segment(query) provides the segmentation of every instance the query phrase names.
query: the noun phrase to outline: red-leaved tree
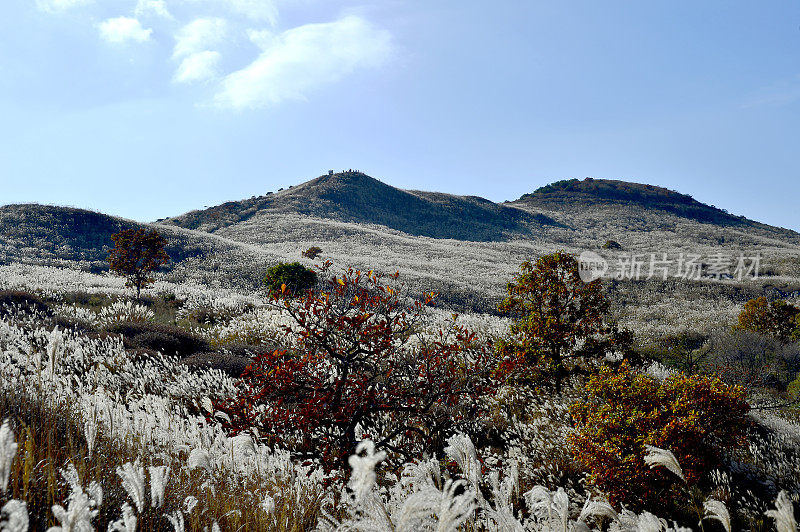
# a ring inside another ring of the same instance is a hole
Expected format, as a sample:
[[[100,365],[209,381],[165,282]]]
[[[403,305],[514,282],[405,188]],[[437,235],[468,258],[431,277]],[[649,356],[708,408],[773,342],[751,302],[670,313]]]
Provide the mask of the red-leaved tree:
[[[494,388],[488,377],[490,348],[477,342],[474,333],[457,326],[422,335],[425,307],[432,301],[432,293],[410,303],[403,296],[397,273],[386,277],[375,273],[348,269],[340,276],[332,277],[321,291],[307,290],[301,298],[275,293],[271,302],[290,317],[291,325],[286,327],[287,349],[259,355],[241,377],[238,397],[216,407],[231,418],[224,423],[231,432],[251,431],[272,443],[287,446],[300,456],[318,459],[328,467],[342,467],[359,439],[370,437],[380,447],[406,458],[427,451],[440,450],[447,435],[474,422],[480,408],[480,397]],[[319,271],[323,277],[331,265],[327,262]]]

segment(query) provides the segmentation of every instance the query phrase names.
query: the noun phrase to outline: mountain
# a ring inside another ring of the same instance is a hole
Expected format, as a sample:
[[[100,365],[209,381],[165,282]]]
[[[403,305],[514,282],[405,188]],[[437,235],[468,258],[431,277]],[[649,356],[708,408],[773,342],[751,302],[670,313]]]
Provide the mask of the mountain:
[[[681,217],[701,222],[722,225],[748,225],[749,220],[743,217],[730,215],[727,211],[701,203],[688,195],[657,186],[614,180],[587,178],[583,180],[573,179],[554,182],[538,189],[534,192],[523,196],[510,204],[515,206],[541,208],[545,209],[571,207],[587,208],[599,205],[606,209],[616,206],[638,206],[645,209],[674,214]]]
[[[0,264],[20,261],[103,271],[111,234],[125,227],[154,227],[166,237],[173,262],[164,274],[167,279],[252,289],[258,287],[268,266],[284,260],[315,264],[300,253],[313,245],[323,248],[320,260],[331,259],[336,267],[350,267],[399,272],[412,291],[432,290],[440,293],[439,304],[460,311],[493,311],[520,263],[559,249],[578,254],[589,249],[600,253],[611,263],[635,255],[645,259],[666,253],[673,260],[681,253],[699,254],[705,259],[720,254],[761,254],[760,279],[745,283],[691,282],[678,279],[609,282],[609,290],[615,290],[621,318],[632,320],[640,330],[664,330],[664,316],[669,313],[676,329],[687,323],[728,323],[746,299],[762,294],[800,293],[800,234],[756,222],[697,201],[684,194],[649,185],[597,179],[561,181],[536,190],[516,200],[499,204],[477,197],[398,189],[356,171],[321,176],[288,189],[192,212],[149,225],[78,209],[37,205],[0,206]],[[602,246],[612,239],[621,248],[609,251]]]
[[[534,212],[492,202],[483,198],[399,189],[359,172],[351,171],[324,175],[289,189],[245,200],[229,202],[200,211],[194,211],[165,221],[165,223],[212,232],[246,221],[259,214],[297,214],[351,223],[380,225],[415,236],[480,241],[496,241],[518,236],[526,236],[541,226],[554,223],[548,217]]]

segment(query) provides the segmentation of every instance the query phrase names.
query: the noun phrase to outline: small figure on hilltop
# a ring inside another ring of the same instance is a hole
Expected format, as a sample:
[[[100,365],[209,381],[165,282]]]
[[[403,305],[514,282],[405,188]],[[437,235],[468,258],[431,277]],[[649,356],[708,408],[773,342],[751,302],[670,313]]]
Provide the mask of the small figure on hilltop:
[[[168,262],[169,264],[170,258],[165,249],[167,241],[155,230],[150,231],[127,229],[111,236],[112,241],[114,241],[115,247],[109,251],[108,262],[111,271],[127,278],[126,286],[136,288],[136,300],[140,300],[141,290],[155,281],[149,274]]]

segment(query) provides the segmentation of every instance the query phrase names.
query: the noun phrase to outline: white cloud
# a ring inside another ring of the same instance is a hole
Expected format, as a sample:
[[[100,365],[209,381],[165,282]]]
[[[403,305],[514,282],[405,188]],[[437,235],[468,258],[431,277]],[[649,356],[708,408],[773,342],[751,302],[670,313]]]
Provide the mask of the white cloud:
[[[273,26],[277,23],[278,13],[277,8],[272,0],[225,0],[231,9],[236,12],[246,16],[254,20],[263,21],[267,21]]]
[[[289,99],[302,99],[306,91],[320,85],[337,81],[357,69],[379,66],[391,53],[391,38],[389,32],[377,28],[359,16],[349,16],[330,23],[304,25],[276,35],[262,31],[249,33],[251,41],[262,49],[260,56],[248,66],[225,77],[214,101],[219,107],[237,109],[265,107]]]
[[[184,3],[191,4],[198,4],[215,9],[222,8],[232,14],[241,15],[251,20],[259,22],[267,22],[274,26],[278,19],[278,10],[276,6],[276,0],[179,0]]]
[[[188,24],[179,30],[176,35],[176,42],[173,53],[173,58],[179,58],[191,55],[196,53],[210,50],[222,43],[226,35],[228,26],[226,20],[219,18],[200,18]]]
[[[118,44],[124,43],[128,41],[143,42],[149,40],[152,33],[152,29],[144,29],[136,18],[122,17],[118,17],[106,20],[98,25],[101,37],[109,43]]]
[[[165,0],[139,0],[135,9],[135,13],[137,17],[154,16],[170,19],[173,18],[166,6]]]
[[[36,0],[37,8],[43,11],[54,14],[62,12],[72,8],[93,3],[93,0]]]
[[[176,35],[176,42],[173,52],[173,59],[181,59],[181,62],[172,80],[179,83],[188,83],[208,80],[217,76],[217,67],[221,58],[221,54],[213,49],[223,42],[228,31],[228,23],[222,18],[202,18],[189,23],[178,31]]]
[[[204,51],[188,55],[182,62],[175,74],[173,81],[180,83],[187,83],[203,81],[216,77],[217,73],[217,66],[221,58],[221,53],[214,51]]]

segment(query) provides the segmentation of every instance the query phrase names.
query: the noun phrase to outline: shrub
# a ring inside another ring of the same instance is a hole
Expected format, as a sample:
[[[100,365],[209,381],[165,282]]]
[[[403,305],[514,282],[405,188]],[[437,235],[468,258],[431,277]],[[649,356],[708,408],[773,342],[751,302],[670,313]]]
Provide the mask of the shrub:
[[[800,369],[800,346],[796,343],[788,343],[775,336],[746,330],[734,330],[713,334],[708,344],[711,350],[705,366],[706,371],[712,372],[728,383],[740,385],[750,389],[761,389],[765,386],[782,388],[792,381]]]
[[[7,315],[14,309],[18,309],[28,313],[37,313],[50,314],[50,310],[48,306],[42,299],[35,295],[27,292],[14,290],[0,290],[0,317]]]
[[[733,328],[739,330],[747,330],[771,335],[786,341],[790,341],[797,326],[797,320],[800,315],[800,309],[782,300],[778,300],[768,303],[765,297],[761,296],[746,302],[738,317],[738,322]]]
[[[301,253],[301,255],[308,258],[312,260],[314,259],[322,253],[322,249],[316,246],[312,246]]]
[[[201,353],[196,353],[183,359],[181,363],[191,368],[206,369],[215,369],[220,370],[232,377],[237,378],[241,376],[245,370],[252,362],[250,358],[238,356],[229,353],[209,352],[203,352]]]
[[[106,328],[109,332],[123,335],[127,347],[159,351],[166,355],[176,355],[180,357],[185,357],[195,353],[207,350],[208,346],[205,341],[178,327],[154,323],[120,322]]]
[[[407,305],[401,297],[396,273],[387,284],[380,275],[349,269],[341,277],[333,277],[319,295],[309,290],[302,299],[292,301],[285,292],[274,294],[272,304],[281,307],[292,323],[285,330],[291,351],[281,350],[258,355],[242,376],[238,397],[216,406],[231,418],[225,425],[234,434],[254,428],[273,442],[289,447],[300,456],[318,459],[329,468],[343,468],[357,441],[365,437],[373,438],[377,446],[408,456],[425,451],[441,450],[445,440],[456,428],[473,422],[479,409],[477,399],[489,386],[485,378],[488,350],[477,344],[474,333],[461,328],[441,332],[432,341],[412,334],[432,295]]]
[[[317,273],[297,262],[291,263],[280,263],[268,269],[264,279],[264,283],[271,294],[285,293],[291,295],[297,294],[303,291],[314,287],[317,281]]]
[[[605,249],[612,249],[616,250],[622,248],[621,244],[613,240],[608,240],[603,244],[602,248]]]
[[[687,484],[692,485],[720,464],[723,451],[742,444],[749,409],[743,388],[724,384],[717,377],[677,374],[660,382],[649,376],[635,372],[624,362],[618,369],[605,368],[588,382],[586,399],[575,402],[569,409],[576,424],[576,431],[568,437],[575,458],[588,469],[590,482],[606,494],[614,505],[624,504],[630,507],[654,509],[656,505],[667,504],[674,495],[668,492],[675,477],[660,469],[650,469],[645,462],[646,446],[650,445],[671,451],[682,467]]]
[[[562,251],[541,257],[535,264],[525,261],[512,281],[507,284],[508,297],[498,306],[500,311],[511,314],[516,318],[511,327],[512,337],[498,341],[497,350],[505,358],[501,371],[517,382],[539,386],[543,379],[554,382],[556,393],[560,393],[562,380],[576,368],[578,362],[604,358],[610,352],[616,349],[628,355],[631,338],[629,333],[620,331],[605,321],[610,307],[599,279],[586,283],[579,276],[577,259]]]

